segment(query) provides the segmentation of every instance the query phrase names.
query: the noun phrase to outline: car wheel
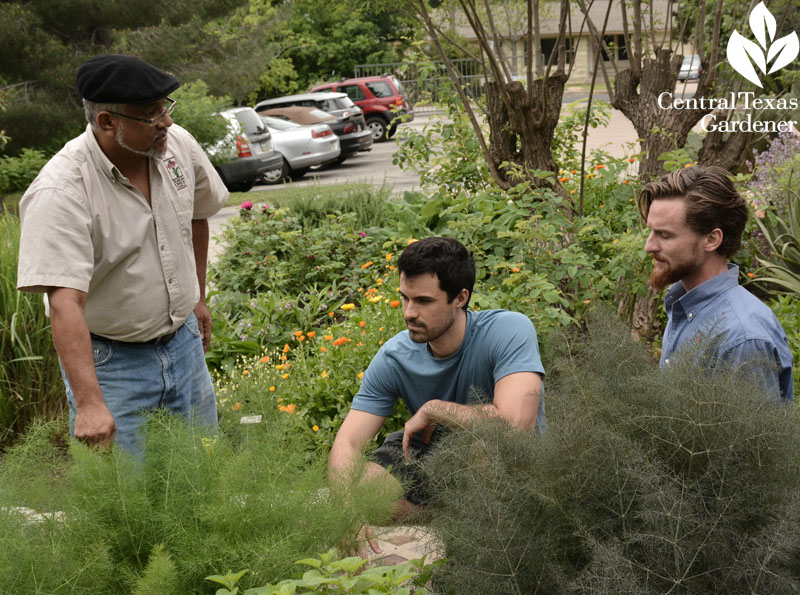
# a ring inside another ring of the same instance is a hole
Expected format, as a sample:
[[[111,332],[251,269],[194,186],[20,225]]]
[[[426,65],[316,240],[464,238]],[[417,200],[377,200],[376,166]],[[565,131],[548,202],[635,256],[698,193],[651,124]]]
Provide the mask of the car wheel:
[[[332,165],[339,165],[343,163],[347,158],[350,155],[340,155],[340,156],[336,158]]]
[[[391,138],[396,134],[398,127],[397,123],[389,126],[388,132],[387,134],[388,138]]]
[[[289,177],[293,180],[298,180],[305,176],[310,168],[308,167],[293,169],[289,172]]]
[[[387,127],[385,121],[379,117],[372,117],[366,120],[367,127],[372,131],[373,142],[383,142],[389,139],[386,137]]]
[[[280,168],[267,171],[261,176],[265,184],[270,185],[278,184],[286,178],[289,171],[289,166],[285,159],[282,159],[282,163]]]

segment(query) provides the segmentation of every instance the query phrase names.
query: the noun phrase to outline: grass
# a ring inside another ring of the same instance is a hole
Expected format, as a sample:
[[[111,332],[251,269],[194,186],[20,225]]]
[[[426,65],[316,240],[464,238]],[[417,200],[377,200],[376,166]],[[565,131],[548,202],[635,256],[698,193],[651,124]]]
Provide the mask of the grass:
[[[63,388],[54,347],[51,340],[49,320],[45,316],[42,295],[22,293],[16,290],[17,262],[19,247],[19,220],[14,214],[0,214],[0,355],[4,364],[0,368],[0,444],[8,441],[37,415],[50,416],[59,412],[63,404]]]

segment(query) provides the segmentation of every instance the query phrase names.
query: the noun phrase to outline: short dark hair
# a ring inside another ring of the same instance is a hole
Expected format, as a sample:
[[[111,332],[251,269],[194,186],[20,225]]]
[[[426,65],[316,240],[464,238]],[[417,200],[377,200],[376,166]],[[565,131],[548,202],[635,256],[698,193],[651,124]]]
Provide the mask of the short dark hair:
[[[464,306],[466,311],[473,290],[476,273],[474,260],[470,252],[458,240],[447,237],[428,237],[411,244],[403,251],[398,260],[398,272],[408,277],[412,277],[425,273],[435,273],[438,278],[440,288],[447,293],[448,302],[452,302],[462,289],[467,289],[469,293],[468,299]]]
[[[740,247],[742,236],[748,216],[747,204],[735,188],[727,171],[717,166],[695,166],[674,171],[664,176],[658,181],[651,182],[645,185],[638,198],[639,211],[643,219],[647,220],[651,204],[654,200],[680,198],[686,201],[686,223],[696,233],[704,235],[718,228],[723,232],[723,239],[716,252],[727,258],[735,254]]]

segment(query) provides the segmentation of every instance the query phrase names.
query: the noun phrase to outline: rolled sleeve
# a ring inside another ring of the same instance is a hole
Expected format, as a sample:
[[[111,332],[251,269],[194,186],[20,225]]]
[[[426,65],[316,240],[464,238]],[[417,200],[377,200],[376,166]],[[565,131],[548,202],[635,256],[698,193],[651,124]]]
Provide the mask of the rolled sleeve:
[[[43,292],[49,287],[66,287],[87,292],[92,278],[94,262],[94,252],[91,231],[91,216],[87,205],[71,193],[55,188],[45,188],[23,197],[20,204],[21,230],[17,286],[20,291]]]
[[[192,219],[205,219],[217,213],[227,201],[229,194],[217,172],[197,142],[192,139],[192,161],[195,172],[195,194]]]
[[[789,400],[793,398],[792,358],[790,353],[788,358],[769,340],[752,338],[743,341],[725,350],[720,357],[734,373],[744,375],[757,381],[771,394]]]

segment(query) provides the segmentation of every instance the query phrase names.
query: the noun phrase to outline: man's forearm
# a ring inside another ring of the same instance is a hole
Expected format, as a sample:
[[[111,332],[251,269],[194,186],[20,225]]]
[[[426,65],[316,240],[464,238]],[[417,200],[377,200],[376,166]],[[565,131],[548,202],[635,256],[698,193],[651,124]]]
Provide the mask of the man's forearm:
[[[205,299],[206,291],[206,280],[209,238],[210,236],[208,219],[192,220],[192,240],[193,250],[196,266],[196,272],[200,293],[201,301]]]
[[[51,300],[51,326],[54,345],[61,361],[71,386],[77,408],[87,405],[103,403],[102,393],[96,375],[92,354],[91,340],[83,309],[78,303],[68,302],[62,303],[58,300]]]

